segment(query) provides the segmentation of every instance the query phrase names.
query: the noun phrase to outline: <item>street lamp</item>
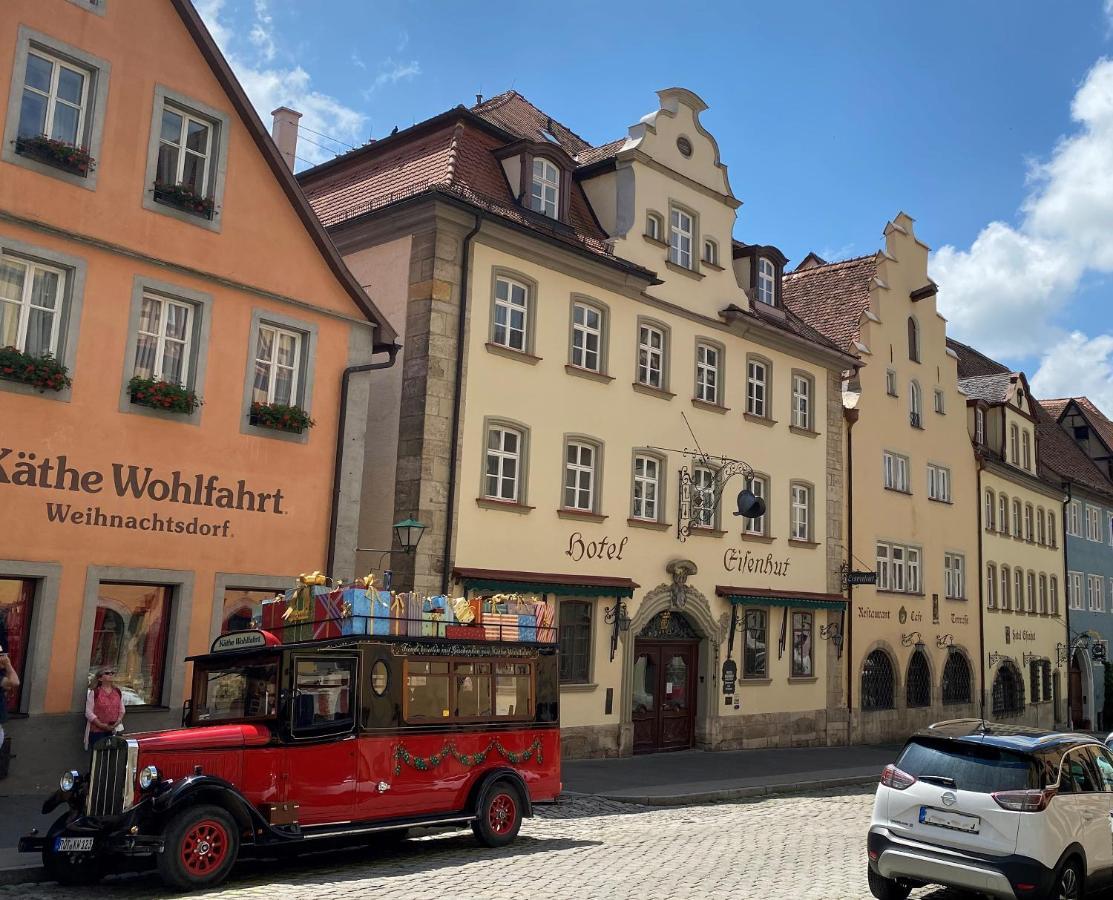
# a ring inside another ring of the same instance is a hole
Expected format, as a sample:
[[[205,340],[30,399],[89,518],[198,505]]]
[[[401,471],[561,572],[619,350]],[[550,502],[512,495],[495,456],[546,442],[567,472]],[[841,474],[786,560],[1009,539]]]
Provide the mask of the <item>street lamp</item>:
[[[426,526],[411,517],[395,523],[392,527],[393,536],[400,546],[401,552],[408,554],[415,552],[417,547],[421,540]],[[375,570],[383,571],[383,588],[389,591],[392,581],[392,570],[382,570],[382,564],[385,557],[394,551],[393,548],[385,550],[378,548],[357,548],[357,552],[377,552],[381,554]]]

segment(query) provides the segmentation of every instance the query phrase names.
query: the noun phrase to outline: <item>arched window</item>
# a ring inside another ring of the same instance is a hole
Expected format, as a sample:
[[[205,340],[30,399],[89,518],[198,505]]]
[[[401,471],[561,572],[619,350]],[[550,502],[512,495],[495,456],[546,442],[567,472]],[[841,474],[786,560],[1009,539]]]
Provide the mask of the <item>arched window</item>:
[[[881,648],[871,652],[865,659],[861,680],[861,704],[864,711],[890,709],[894,708],[894,670],[889,656]]]
[[[942,701],[944,705],[962,704],[971,703],[971,673],[969,664],[966,659],[961,653],[952,651],[949,655],[943,671],[942,682]]]
[[[1020,674],[1012,660],[1005,660],[1001,664],[994,678],[992,690],[992,713],[994,717],[1014,716],[1022,713],[1024,709],[1024,698],[1023,681]]]
[[[912,426],[918,428],[922,427],[922,391],[917,381],[910,382],[909,401],[910,407],[910,422]]]
[[[909,316],[907,324],[908,330],[908,356],[911,361],[916,362],[920,362],[920,338],[918,324],[916,320],[913,316]]]
[[[926,656],[922,650],[916,649],[909,660],[906,684],[906,701],[909,708],[929,706],[931,701],[931,679],[930,670]]]

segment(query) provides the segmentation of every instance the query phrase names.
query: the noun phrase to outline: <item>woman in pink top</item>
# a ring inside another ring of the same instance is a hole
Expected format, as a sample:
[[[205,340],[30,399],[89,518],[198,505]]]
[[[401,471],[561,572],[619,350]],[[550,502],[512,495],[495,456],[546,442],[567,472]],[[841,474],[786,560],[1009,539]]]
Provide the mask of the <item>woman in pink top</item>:
[[[104,666],[90,678],[90,688],[87,693],[85,716],[87,720],[85,735],[85,750],[92,750],[97,743],[113,734],[117,729],[122,730],[122,722],[124,715],[124,704],[121,691],[112,682],[116,672],[113,666]]]

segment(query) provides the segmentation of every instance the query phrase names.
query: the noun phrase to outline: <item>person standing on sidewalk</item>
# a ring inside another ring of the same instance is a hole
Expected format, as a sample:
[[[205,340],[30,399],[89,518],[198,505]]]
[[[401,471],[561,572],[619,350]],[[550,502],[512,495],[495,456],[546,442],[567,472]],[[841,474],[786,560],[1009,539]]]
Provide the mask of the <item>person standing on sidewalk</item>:
[[[116,674],[115,668],[111,666],[103,666],[90,677],[90,685],[87,695],[85,715],[87,720],[87,726],[85,732],[85,749],[90,751],[101,741],[118,731],[123,731],[124,705],[122,691],[111,682]]]
[[[5,734],[4,725],[7,719],[7,704],[6,689],[11,688],[17,688],[20,684],[20,680],[4,648],[0,645],[0,748],[2,748],[5,740]]]

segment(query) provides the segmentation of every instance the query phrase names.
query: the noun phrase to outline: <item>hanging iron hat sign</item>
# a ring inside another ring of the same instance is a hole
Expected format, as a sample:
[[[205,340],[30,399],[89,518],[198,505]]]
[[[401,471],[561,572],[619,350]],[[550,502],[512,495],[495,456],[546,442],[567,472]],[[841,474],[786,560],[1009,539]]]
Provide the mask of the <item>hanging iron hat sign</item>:
[[[738,493],[736,500],[737,504],[737,510],[733,515],[743,517],[749,519],[756,519],[761,517],[766,513],[766,508],[764,500],[756,495],[749,489],[744,489]]]

